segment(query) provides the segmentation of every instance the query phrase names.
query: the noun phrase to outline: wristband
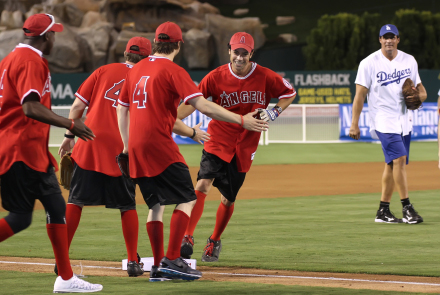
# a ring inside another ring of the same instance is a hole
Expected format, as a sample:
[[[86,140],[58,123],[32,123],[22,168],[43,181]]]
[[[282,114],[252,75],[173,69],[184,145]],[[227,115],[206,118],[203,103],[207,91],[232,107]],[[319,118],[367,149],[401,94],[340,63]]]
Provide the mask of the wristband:
[[[193,128],[193,135],[189,138],[193,139],[196,135],[198,133],[196,131],[193,127],[192,130]]]
[[[243,128],[244,122],[243,115],[239,115],[241,116],[241,125]]]
[[[74,126],[74,121],[75,120],[71,119],[71,124],[69,128],[68,129],[68,130],[72,130]]]
[[[64,134],[65,139],[66,138],[73,139],[75,138],[75,135]]]
[[[272,108],[272,110],[277,112],[278,114],[277,118],[280,114],[281,114],[283,110],[282,107],[278,106],[274,106],[276,107]]]

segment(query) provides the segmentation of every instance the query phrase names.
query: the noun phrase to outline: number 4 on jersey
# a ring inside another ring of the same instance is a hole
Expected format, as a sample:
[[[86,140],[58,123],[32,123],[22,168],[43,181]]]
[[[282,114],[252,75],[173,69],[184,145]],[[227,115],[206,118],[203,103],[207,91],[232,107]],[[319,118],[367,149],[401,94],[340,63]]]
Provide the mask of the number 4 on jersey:
[[[117,106],[117,101],[122,87],[125,79],[124,79],[114,84],[111,88],[107,90],[104,97],[109,100],[114,102],[112,106],[116,108]]]
[[[133,93],[133,103],[137,103],[137,108],[146,108],[147,96],[146,89],[146,85],[149,78],[149,76],[142,76],[139,81],[136,85],[136,87]]]
[[[3,81],[6,71],[6,69],[5,69],[2,74],[0,81],[0,98],[3,97]]]

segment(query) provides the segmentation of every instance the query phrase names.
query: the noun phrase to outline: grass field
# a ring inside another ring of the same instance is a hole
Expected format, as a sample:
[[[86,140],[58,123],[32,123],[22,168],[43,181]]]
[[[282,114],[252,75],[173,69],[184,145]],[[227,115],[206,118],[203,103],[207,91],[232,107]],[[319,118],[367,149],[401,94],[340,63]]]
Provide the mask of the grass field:
[[[436,246],[440,241],[438,231],[440,220],[438,209],[440,205],[439,190],[410,192],[417,208],[423,208],[423,216],[426,221],[418,226],[386,224],[375,224],[373,220],[378,201],[378,194],[365,194],[241,200],[236,203],[236,209],[227,229],[222,236],[223,248],[220,262],[214,266],[232,266],[250,268],[328,272],[389,274],[440,277],[438,263],[440,256]],[[91,277],[89,281],[103,283],[105,287],[103,294],[138,294],[140,289],[149,292],[157,291],[163,294],[206,294],[208,289],[210,294],[324,294],[407,294],[400,292],[390,292],[310,287],[201,281],[194,283],[180,283],[177,289],[174,284],[149,284],[144,281],[132,281],[128,278]],[[277,164],[378,162],[384,161],[380,145],[367,143],[348,143],[344,144],[274,144],[259,147],[254,165]],[[126,255],[120,222],[119,211],[87,206],[83,211],[82,219],[70,250],[71,259],[121,261]],[[41,210],[35,211],[33,222],[30,228],[0,244],[0,255],[9,256],[53,258],[45,227],[45,213]],[[0,271],[3,285],[9,288],[0,290],[0,294],[46,294],[54,280],[54,275]],[[194,258],[198,259],[198,265],[209,265],[199,261],[205,241],[212,231],[218,201],[207,201],[204,213],[195,233],[196,244]],[[437,161],[437,142],[414,142],[411,146],[411,161]],[[152,256],[145,225],[148,210],[146,204],[138,204],[138,211],[140,223],[139,252],[142,257]],[[198,166],[202,147],[197,144],[179,147],[190,166]],[[169,222],[172,209],[167,207],[164,218],[165,230],[164,236],[168,238]],[[392,200],[392,208],[401,208],[397,195]],[[21,282],[34,285],[30,292]],[[1,219],[7,212],[0,212]]]
[[[257,165],[278,164],[282,165],[287,164],[305,164],[328,163],[345,163],[368,162],[382,162],[384,158],[380,145],[373,143],[354,142],[356,143],[347,143],[299,144],[270,144],[266,146],[259,146],[254,160],[253,165]],[[437,151],[437,142],[412,142],[410,149],[410,161],[434,161],[438,160]],[[189,167],[195,167],[199,166],[201,154],[203,149],[203,145],[180,145],[179,148]],[[53,155],[59,160],[57,153],[58,148],[50,148]]]
[[[227,294],[253,295],[258,294],[295,294],[308,295],[312,294],[329,295],[377,295],[379,292],[372,290],[354,290],[338,288],[309,287],[299,286],[289,286],[265,284],[257,284],[226,282],[218,282],[202,281],[194,283],[181,282],[163,283],[150,283],[134,279],[111,277],[88,277],[87,280],[93,283],[99,283],[104,285],[103,291],[96,294],[122,294],[126,295],[153,294],[210,294],[214,295]],[[0,271],[2,285],[9,288],[0,290],[2,295],[12,295],[23,294],[42,295],[51,293],[47,283],[53,281],[55,275],[49,274],[33,274],[17,272],[10,272]],[[415,295],[423,293],[394,292],[389,292],[381,291],[380,294],[387,295]],[[32,287],[21,287],[25,279],[26,284]]]
[[[440,258],[437,248],[432,246],[440,243],[438,232],[440,218],[437,213],[440,203],[440,199],[436,198],[438,191],[412,192],[418,208],[423,208],[423,217],[429,221],[418,226],[379,224],[373,222],[375,210],[378,202],[377,195],[368,194],[249,200],[241,200],[237,202],[234,214],[226,231],[222,236],[223,246],[221,260],[214,266],[233,266],[251,268],[290,270],[389,274],[435,276],[440,276],[438,265]],[[88,207],[83,210],[81,222],[72,244],[70,253],[72,259],[119,261],[125,257],[125,249],[118,210],[105,210],[101,208]],[[52,258],[53,254],[45,230],[45,213],[40,209],[34,213],[34,219],[30,228],[0,244],[0,255]],[[207,237],[212,233],[218,201],[207,201],[203,216],[195,232],[195,258],[199,260],[198,265],[211,265],[199,261]],[[152,256],[147,234],[144,227],[148,211],[146,205],[142,204],[137,207],[140,221],[139,252],[144,257]],[[168,225],[172,209],[165,210],[164,224]],[[399,208],[397,195],[391,207]],[[164,238],[169,236],[169,225],[165,226]],[[408,237],[415,242],[408,246]],[[411,268],[405,267],[410,262]]]

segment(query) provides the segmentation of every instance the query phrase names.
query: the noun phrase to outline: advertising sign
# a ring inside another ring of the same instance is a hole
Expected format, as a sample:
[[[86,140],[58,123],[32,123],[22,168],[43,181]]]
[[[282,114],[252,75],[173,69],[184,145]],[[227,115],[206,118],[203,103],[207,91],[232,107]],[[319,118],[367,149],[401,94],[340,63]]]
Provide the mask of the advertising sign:
[[[437,105],[436,103],[425,103],[418,110],[410,111],[410,119],[413,124],[413,129],[411,139],[416,141],[419,140],[437,140],[437,127],[439,115]],[[349,137],[349,132],[351,124],[352,114],[352,104],[339,104],[340,128],[340,140],[354,141],[355,140]],[[377,139],[373,139],[369,131],[370,127],[370,121],[367,104],[365,104],[359,119],[360,137],[360,141],[372,141]]]

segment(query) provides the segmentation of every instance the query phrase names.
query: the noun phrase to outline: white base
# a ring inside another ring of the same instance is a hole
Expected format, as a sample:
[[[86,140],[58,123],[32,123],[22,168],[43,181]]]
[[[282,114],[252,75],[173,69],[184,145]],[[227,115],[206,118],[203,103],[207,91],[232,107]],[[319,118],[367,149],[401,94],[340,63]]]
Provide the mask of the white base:
[[[151,267],[153,266],[154,262],[154,258],[152,257],[143,257],[142,259],[141,257],[141,262],[144,263],[143,271],[151,271]],[[196,269],[196,259],[184,259],[192,269]],[[122,262],[122,270],[127,270],[127,263],[128,263],[127,259],[123,259]]]

